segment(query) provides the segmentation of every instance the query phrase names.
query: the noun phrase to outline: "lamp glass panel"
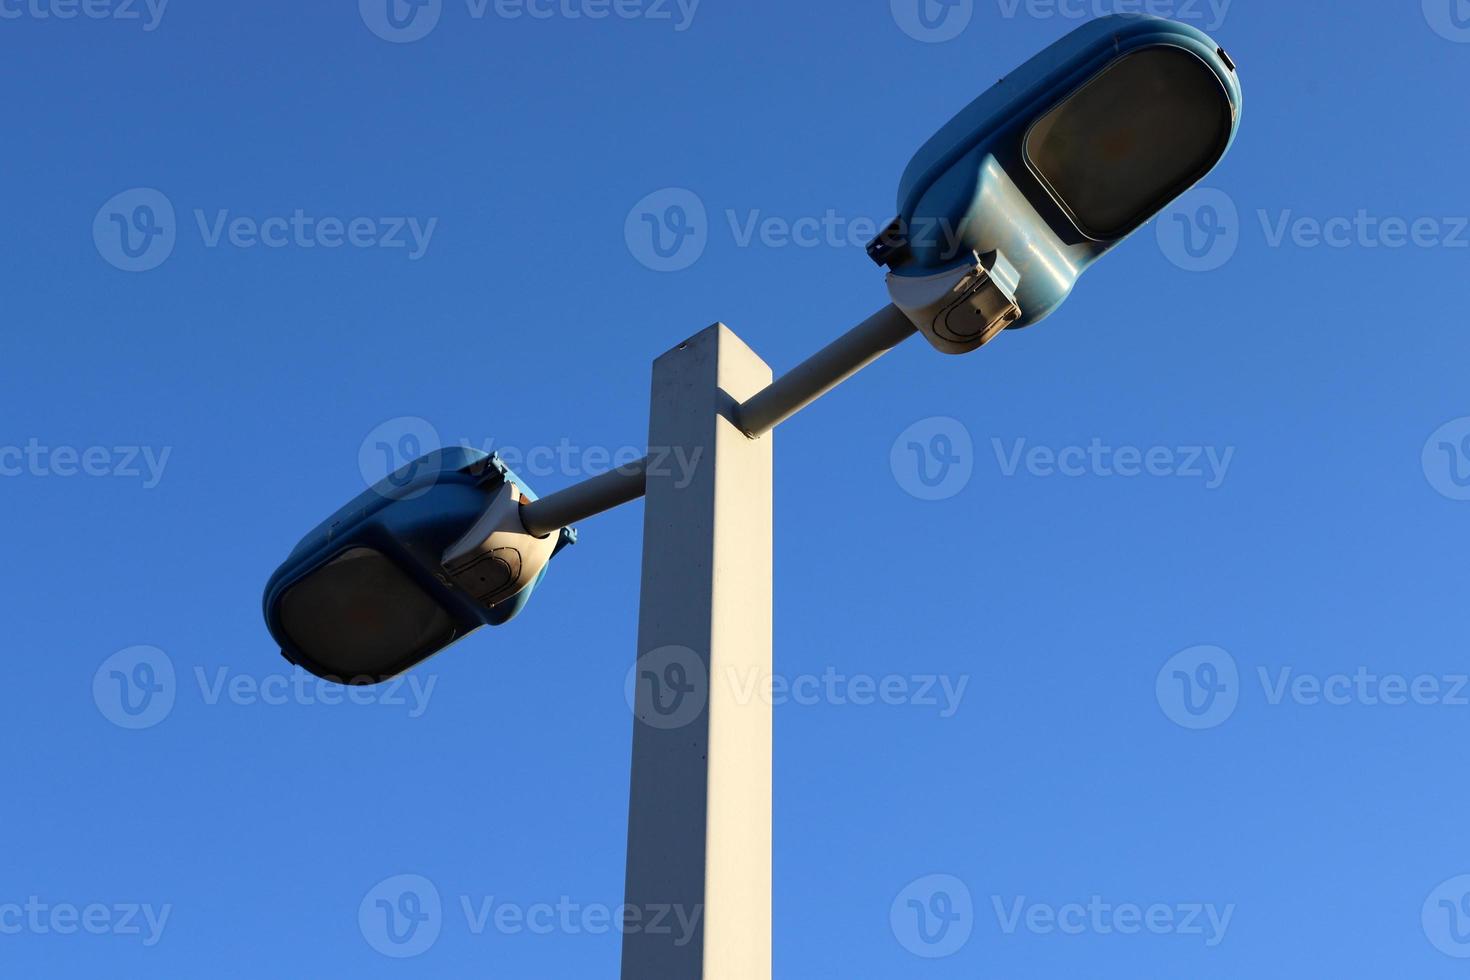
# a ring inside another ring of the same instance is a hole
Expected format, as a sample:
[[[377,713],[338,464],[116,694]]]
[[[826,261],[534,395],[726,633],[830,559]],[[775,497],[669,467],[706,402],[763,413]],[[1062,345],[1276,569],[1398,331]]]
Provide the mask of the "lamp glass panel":
[[[1207,173],[1225,152],[1232,126],[1231,107],[1224,87],[1213,71],[1196,56],[1178,47],[1153,47],[1119,59],[1033,125],[1026,138],[1026,154],[1033,169],[1085,233],[1099,241],[1120,238],[1132,231]]]
[[[383,678],[406,662],[417,662],[447,645],[455,638],[455,624],[447,612],[385,555],[370,548],[352,548],[290,587],[281,599],[281,624],[294,643],[326,673],[344,681]]]

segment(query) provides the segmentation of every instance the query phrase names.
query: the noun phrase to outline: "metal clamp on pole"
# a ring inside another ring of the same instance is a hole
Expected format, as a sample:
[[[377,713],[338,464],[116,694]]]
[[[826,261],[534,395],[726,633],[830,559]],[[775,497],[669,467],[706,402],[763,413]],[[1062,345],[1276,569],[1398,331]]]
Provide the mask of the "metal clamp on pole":
[[[964,354],[982,347],[1021,319],[1022,311],[1016,300],[1020,276],[1014,265],[1001,253],[993,252],[984,257],[972,252],[967,261],[954,268],[930,275],[914,276],[889,273],[887,281],[891,297],[938,351],[948,354]]]

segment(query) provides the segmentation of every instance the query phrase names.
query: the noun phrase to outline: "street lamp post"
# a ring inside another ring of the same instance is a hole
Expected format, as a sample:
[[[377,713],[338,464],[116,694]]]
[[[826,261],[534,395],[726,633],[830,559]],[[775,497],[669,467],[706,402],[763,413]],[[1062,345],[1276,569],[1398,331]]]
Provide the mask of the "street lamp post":
[[[772,439],[751,440],[735,425],[733,408],[769,383],[771,370],[726,327],[716,324],[654,361],[648,445],[697,461],[691,472],[676,474],[674,467],[650,466],[646,478],[643,558],[634,703],[635,709],[624,909],[628,909],[622,957],[622,976],[727,978],[768,976],[771,962],[772,708],[763,698],[739,699],[723,678],[734,675],[762,684],[772,672]],[[673,924],[692,923],[689,935]],[[662,917],[664,929],[649,925]]]
[[[771,972],[772,706],[766,698],[739,695],[764,690],[771,680],[772,429],[917,331],[910,319],[890,305],[773,383],[770,369],[724,325],[716,323],[663,355],[654,364],[648,445],[697,463],[684,480],[646,458],[620,472],[598,477],[521,508],[526,530],[539,534],[586,519],[642,495],[646,500],[628,840],[622,973],[625,978],[700,978],[704,980],[758,980]],[[633,927],[659,919],[694,924],[691,932]]]
[[[1094,20],[1039,54],[970,105],[920,149],[900,181],[898,218],[868,247],[871,258],[886,268],[890,304],[775,381],[765,363],[722,324],[707,328],[654,361],[647,458],[540,499],[498,458],[470,450],[444,450],[415,461],[353,500],[303,539],[266,586],[265,617],[286,658],[317,674],[344,683],[375,683],[401,673],[483,626],[502,624],[520,613],[546,575],[551,558],[577,539],[570,525],[641,497],[646,497],[629,823],[622,974],[625,980],[762,980],[771,976],[772,715],[769,700],[755,695],[771,681],[772,429],[917,332],[949,355],[978,350],[1005,330],[1033,326],[1060,306],[1085,270],[1215,168],[1236,136],[1242,104],[1235,63],[1213,40],[1193,28],[1148,16],[1122,15]],[[675,450],[695,466],[678,481],[658,460]]]

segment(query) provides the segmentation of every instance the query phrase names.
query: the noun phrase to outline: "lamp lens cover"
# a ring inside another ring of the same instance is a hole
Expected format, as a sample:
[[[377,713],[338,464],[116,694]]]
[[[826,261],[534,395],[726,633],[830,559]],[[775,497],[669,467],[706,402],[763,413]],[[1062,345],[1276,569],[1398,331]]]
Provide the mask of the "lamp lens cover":
[[[1039,119],[1026,135],[1025,154],[1032,169],[1085,235],[1103,241],[1126,236],[1203,176],[1221,159],[1228,145],[1234,120],[1228,94],[1214,72],[1197,56],[1179,47],[1157,46],[1125,55]]]
[[[281,598],[280,613],[282,627],[301,652],[313,660],[323,674],[350,683],[376,682],[448,645],[456,636],[456,626],[449,614],[389,558],[372,548],[356,547],[346,551],[290,587]]]

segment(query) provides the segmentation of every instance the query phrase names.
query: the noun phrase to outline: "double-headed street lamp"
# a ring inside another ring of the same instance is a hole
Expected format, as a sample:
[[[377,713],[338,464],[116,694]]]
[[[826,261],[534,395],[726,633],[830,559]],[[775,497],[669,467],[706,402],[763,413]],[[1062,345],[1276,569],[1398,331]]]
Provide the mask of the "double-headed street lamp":
[[[1061,305],[1083,271],[1210,172],[1236,137],[1242,105],[1235,65],[1222,48],[1197,29],[1157,18],[1122,14],[1091,22],[1038,55],[966,108],[918,151],[900,181],[898,218],[868,247],[873,260],[885,267],[891,304],[779,379],[728,329],[717,323],[654,361],[649,446],[701,462],[679,482],[647,458],[541,499],[495,456],[465,448],[441,450],[407,465],[348,504],[303,539],[266,586],[264,616],[287,659],[322,677],[346,683],[377,683],[405,671],[482,626],[503,624],[523,610],[555,555],[577,539],[570,525],[640,497],[646,497],[626,895],[630,910],[679,909],[696,926],[692,937],[628,928],[623,947],[624,980],[758,980],[771,974],[771,707],[761,699],[741,698],[722,677],[771,677],[772,429],[918,331],[945,354],[974,351],[1004,331],[1033,325]]]

